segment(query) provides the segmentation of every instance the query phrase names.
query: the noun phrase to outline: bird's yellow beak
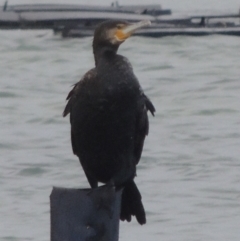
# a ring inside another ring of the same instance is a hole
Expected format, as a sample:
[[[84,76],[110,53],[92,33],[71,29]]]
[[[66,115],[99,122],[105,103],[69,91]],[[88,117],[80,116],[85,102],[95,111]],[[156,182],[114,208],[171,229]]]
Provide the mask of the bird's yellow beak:
[[[149,20],[145,20],[132,24],[127,25],[127,26],[117,30],[115,36],[118,41],[123,41],[127,39],[129,37],[137,30],[143,27],[151,25],[151,21]]]

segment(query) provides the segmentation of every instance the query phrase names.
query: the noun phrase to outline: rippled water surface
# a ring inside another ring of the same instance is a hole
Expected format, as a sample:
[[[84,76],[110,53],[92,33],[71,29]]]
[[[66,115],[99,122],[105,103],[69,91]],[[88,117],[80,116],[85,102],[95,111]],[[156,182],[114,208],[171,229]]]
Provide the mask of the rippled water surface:
[[[198,38],[190,37],[169,37],[160,39],[140,38],[134,37],[126,41],[121,47],[119,52],[129,58],[145,92],[152,100],[157,110],[156,117],[150,117],[150,133],[146,140],[142,159],[138,167],[138,174],[136,181],[142,194],[147,214],[147,225],[141,226],[134,221],[130,223],[121,223],[120,240],[154,241],[158,240],[173,241],[240,241],[240,235],[240,100],[240,67],[239,56],[240,42],[238,37],[216,36]],[[1,155],[0,166],[0,240],[23,241],[29,240],[42,241],[49,240],[49,196],[52,186],[77,187],[89,187],[76,156],[72,155],[69,130],[69,120],[61,116],[65,103],[65,98],[71,87],[93,64],[91,45],[91,38],[63,40],[49,31],[0,31],[0,73],[1,79],[0,100],[0,151]]]

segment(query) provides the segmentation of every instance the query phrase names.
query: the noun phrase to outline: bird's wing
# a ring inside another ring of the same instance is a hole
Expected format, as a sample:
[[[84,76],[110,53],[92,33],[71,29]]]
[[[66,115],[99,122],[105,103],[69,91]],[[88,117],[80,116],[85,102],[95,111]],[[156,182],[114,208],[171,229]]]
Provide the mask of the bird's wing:
[[[86,82],[87,82],[92,79],[93,79],[96,74],[95,68],[93,68],[86,73],[80,81],[73,85],[73,88],[69,93],[66,99],[67,100],[68,100],[67,104],[63,112],[63,117],[67,116],[69,113],[71,114],[71,111],[76,102],[78,97],[81,93],[81,91],[84,87]],[[77,154],[77,150],[72,129],[71,130],[71,137],[72,149],[74,154]],[[70,116],[70,123],[71,121],[71,115]]]
[[[73,85],[73,88],[69,93],[66,99],[67,100],[68,100],[67,104],[63,112],[63,117],[67,116],[71,111],[73,106],[75,103],[77,99],[77,97],[81,89],[85,82],[89,81],[96,73],[95,68],[89,70],[83,77],[80,81]]]
[[[149,99],[148,97],[143,94],[143,104],[140,105],[137,116],[137,120],[135,134],[135,139],[134,152],[136,164],[138,164],[139,161],[141,157],[143,146],[146,135],[148,135],[149,127],[149,123],[148,118],[147,111],[150,111],[153,116],[154,116],[155,109],[152,103]]]
[[[145,99],[145,103],[147,110],[149,110],[154,117],[154,112],[156,111],[155,108],[149,98],[145,95],[144,94]]]

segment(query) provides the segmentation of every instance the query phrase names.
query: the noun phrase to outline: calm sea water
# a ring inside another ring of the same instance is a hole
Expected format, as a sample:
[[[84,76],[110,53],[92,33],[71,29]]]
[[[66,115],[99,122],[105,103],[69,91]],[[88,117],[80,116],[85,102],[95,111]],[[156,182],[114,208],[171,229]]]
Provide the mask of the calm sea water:
[[[171,37],[156,39],[134,37],[126,41],[121,47],[119,52],[129,58],[146,94],[151,98],[157,110],[156,117],[150,117],[150,133],[146,141],[136,180],[143,197],[143,201],[147,212],[147,225],[139,226],[136,221],[129,223],[121,223],[120,240],[154,241],[158,240],[171,241],[240,241],[240,235],[240,100],[240,69],[239,56],[240,42],[238,37],[219,36],[199,37]],[[61,115],[65,104],[65,98],[71,87],[93,64],[91,45],[92,38],[64,40],[48,31],[0,31],[0,74],[1,78],[0,101],[0,151],[1,155],[0,166],[0,240],[5,241],[49,241],[49,196],[53,185],[67,187],[89,187],[76,156],[72,155],[69,131],[70,127],[68,118],[63,119]]]

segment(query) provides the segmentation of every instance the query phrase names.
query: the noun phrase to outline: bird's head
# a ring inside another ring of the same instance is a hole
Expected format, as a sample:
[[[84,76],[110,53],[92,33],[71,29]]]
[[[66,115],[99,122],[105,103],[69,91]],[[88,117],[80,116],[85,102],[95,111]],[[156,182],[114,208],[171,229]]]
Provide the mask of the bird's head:
[[[128,38],[137,30],[143,27],[150,25],[152,23],[148,20],[144,20],[136,23],[130,23],[126,21],[118,20],[108,20],[110,21],[101,22],[103,23],[99,24],[95,30],[93,42],[93,48],[94,50],[102,48],[107,48],[112,49],[116,51],[121,43],[122,43]]]

